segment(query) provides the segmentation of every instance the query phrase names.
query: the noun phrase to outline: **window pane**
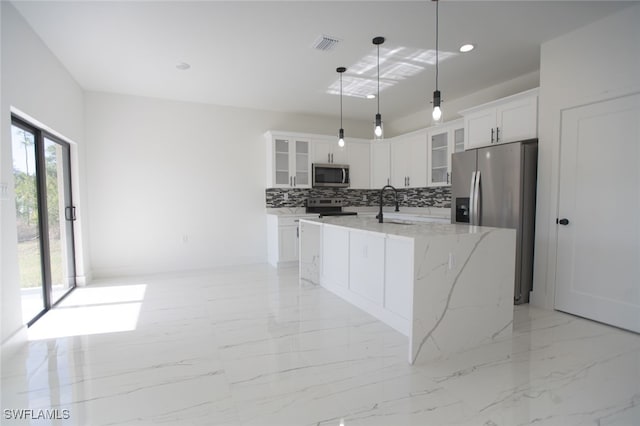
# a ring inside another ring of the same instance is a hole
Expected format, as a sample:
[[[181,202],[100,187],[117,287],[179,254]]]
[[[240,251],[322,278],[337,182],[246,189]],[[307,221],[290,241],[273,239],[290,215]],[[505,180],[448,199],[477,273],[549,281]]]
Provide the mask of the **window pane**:
[[[44,142],[46,191],[49,246],[49,257],[51,269],[51,282],[52,286],[51,303],[56,303],[71,288],[75,285],[75,270],[73,258],[73,239],[72,222],[65,219],[65,214],[69,215],[70,220],[73,213],[71,210],[66,211],[66,207],[71,206],[70,193],[70,180],[68,160],[68,148],[45,138]]]
[[[18,246],[18,261],[22,306],[23,320],[25,325],[44,309],[43,282],[39,222],[37,187],[35,134],[12,125],[12,149],[17,228]]]

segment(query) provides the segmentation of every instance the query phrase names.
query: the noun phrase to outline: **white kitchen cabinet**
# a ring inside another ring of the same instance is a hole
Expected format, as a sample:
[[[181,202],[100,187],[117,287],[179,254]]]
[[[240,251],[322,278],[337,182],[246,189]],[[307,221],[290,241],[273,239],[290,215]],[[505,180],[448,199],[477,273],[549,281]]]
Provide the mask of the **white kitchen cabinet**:
[[[347,147],[339,147],[338,145],[337,138],[333,139],[314,139],[312,141],[312,163],[329,164],[348,164],[348,156]]]
[[[370,146],[369,142],[355,142],[347,139],[346,144],[348,159],[348,163],[350,167],[350,188],[357,189],[370,189],[370,176],[371,172],[370,157],[371,146]]]
[[[294,266],[297,262],[299,258],[299,220],[305,216],[302,215],[298,217],[288,216],[267,215],[267,227],[268,233],[267,237],[268,243],[268,260],[270,264],[276,267],[289,266]]]
[[[384,276],[385,282],[390,284],[384,287],[384,308],[404,318],[408,319],[411,314],[411,306],[413,281],[414,251],[413,242],[404,238],[396,238],[392,236],[388,236],[385,248],[384,271]]]
[[[427,129],[421,129],[421,130],[404,135],[392,138],[390,142],[391,150],[391,185],[397,188],[420,187],[425,187],[427,183]]]
[[[268,145],[267,166],[267,188],[307,188],[311,187],[311,143],[309,139],[283,133],[277,133],[267,132],[266,135]]]
[[[342,228],[324,225],[322,233],[322,242],[321,257],[322,261],[321,272],[321,281],[337,287],[348,288],[349,278],[349,232]]]
[[[349,260],[350,264],[349,273],[349,289],[359,295],[382,307],[385,289],[385,238],[382,234],[377,235],[370,232],[355,231],[351,230],[349,233]]]
[[[371,180],[370,189],[381,189],[382,187],[391,183],[391,160],[390,143],[387,141],[373,141],[371,145]]]
[[[450,184],[451,160],[451,153],[464,150],[464,120],[457,120],[437,127],[430,128],[428,135],[428,150],[427,173],[427,186],[441,186]]]
[[[503,143],[529,139],[537,137],[537,122],[538,88],[527,91],[459,112],[464,116],[465,130],[465,149],[469,149],[499,143]]]

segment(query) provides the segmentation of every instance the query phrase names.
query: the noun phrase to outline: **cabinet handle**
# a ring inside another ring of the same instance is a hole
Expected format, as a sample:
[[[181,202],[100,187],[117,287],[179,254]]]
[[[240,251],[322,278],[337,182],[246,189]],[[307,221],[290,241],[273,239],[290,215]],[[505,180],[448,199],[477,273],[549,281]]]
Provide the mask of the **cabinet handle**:
[[[299,227],[296,227],[296,237],[299,238]]]
[[[407,180],[407,186],[410,186],[410,178],[408,175]]]
[[[327,162],[330,163],[330,155],[328,152],[327,157]]]
[[[450,182],[450,174],[451,173],[447,172],[447,177],[446,175],[447,180],[446,181],[448,185]]]
[[[291,175],[290,178],[290,186],[293,186],[293,179]]]
[[[499,142],[499,127],[496,127],[496,143]]]
[[[491,128],[491,143],[495,142],[494,141],[494,130],[495,129]]]
[[[295,188],[296,184],[296,178],[294,175],[293,180],[293,185]]]
[[[335,162],[334,161],[334,155],[332,152],[331,157],[331,163]]]

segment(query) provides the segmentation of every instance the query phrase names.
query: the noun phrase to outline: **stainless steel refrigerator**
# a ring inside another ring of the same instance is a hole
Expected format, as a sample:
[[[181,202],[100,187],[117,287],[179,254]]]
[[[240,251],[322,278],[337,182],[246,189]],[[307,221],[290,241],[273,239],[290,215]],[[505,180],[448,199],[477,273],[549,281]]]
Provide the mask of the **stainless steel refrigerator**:
[[[452,186],[451,223],[516,229],[516,269],[514,281],[514,304],[529,303],[529,295],[532,288],[535,221],[535,213],[538,140],[534,139],[469,150],[452,155]]]

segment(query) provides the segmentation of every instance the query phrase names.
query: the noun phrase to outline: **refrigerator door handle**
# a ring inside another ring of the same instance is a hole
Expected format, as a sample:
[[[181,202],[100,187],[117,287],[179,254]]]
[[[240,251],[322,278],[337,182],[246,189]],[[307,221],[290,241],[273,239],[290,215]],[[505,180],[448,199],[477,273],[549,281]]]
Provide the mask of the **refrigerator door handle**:
[[[470,185],[469,212],[469,224],[471,225],[475,225],[474,221],[475,219],[475,211],[474,207],[475,201],[475,189],[476,171],[473,171],[472,173]]]
[[[480,191],[481,175],[480,171],[476,171],[475,185],[474,192],[474,213],[475,215],[474,224],[480,226]]]

